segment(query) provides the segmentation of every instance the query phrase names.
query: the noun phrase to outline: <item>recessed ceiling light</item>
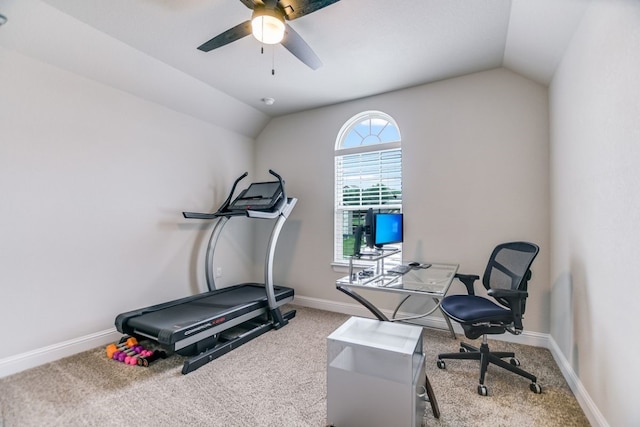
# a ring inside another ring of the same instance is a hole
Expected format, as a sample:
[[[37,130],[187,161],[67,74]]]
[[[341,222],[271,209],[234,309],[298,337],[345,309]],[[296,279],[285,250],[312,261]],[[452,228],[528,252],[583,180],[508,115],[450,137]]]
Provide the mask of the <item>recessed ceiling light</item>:
[[[265,97],[267,98],[262,98],[262,102],[266,104],[267,105],[273,105],[275,101],[275,99],[270,97]]]

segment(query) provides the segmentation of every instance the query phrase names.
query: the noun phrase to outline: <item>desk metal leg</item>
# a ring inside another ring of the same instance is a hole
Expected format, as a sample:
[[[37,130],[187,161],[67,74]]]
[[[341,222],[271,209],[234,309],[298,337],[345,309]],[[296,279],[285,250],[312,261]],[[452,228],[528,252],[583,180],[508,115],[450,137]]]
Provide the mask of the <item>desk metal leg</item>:
[[[440,301],[436,298],[433,299],[436,303],[441,313],[447,324],[449,330],[453,339],[456,339],[456,336],[453,327],[449,318],[443,311],[440,305]]]
[[[363,297],[352,290],[344,286],[337,286],[338,290],[353,298],[365,307],[374,315],[375,315],[378,320],[383,321],[389,321],[389,319],[378,309],[370,302]]]
[[[451,324],[451,320],[449,320],[449,316],[446,315],[440,306],[440,302],[438,302],[438,309],[440,309],[440,313],[442,313],[442,316],[447,323],[447,327],[449,328],[449,332],[451,332],[451,338],[456,339],[456,334],[454,330],[453,329],[453,325]]]
[[[397,306],[394,311],[392,317],[392,319],[395,319],[398,311],[400,307],[404,304],[404,302],[408,300],[411,295],[406,295],[402,300]]]
[[[426,380],[426,384],[425,387],[427,392],[427,396],[431,406],[433,415],[436,419],[440,419],[440,412],[434,392],[428,377],[425,373]]]
[[[369,301],[362,296],[346,286],[339,285],[335,287],[340,291],[351,297],[368,309],[379,321],[409,321],[428,316],[433,313],[436,309],[439,309],[447,324],[449,330],[453,339],[457,339],[450,319],[442,311],[439,298],[434,297],[433,298],[436,305],[432,310],[426,313],[415,316],[412,316],[404,318],[396,318],[397,313],[401,306],[408,300],[411,295],[404,297],[394,310],[392,318],[390,319]]]
[[[433,301],[435,302],[435,307],[431,310],[425,313],[419,315],[402,318],[395,318],[401,306],[409,299],[411,295],[406,295],[400,302],[397,306],[394,311],[391,319],[394,321],[401,321],[405,320],[407,321],[414,320],[420,318],[425,317],[431,314],[437,309],[439,309],[441,313],[447,324],[448,329],[453,339],[456,339],[456,335],[450,320],[442,310],[440,305],[440,301],[437,297],[433,297]]]

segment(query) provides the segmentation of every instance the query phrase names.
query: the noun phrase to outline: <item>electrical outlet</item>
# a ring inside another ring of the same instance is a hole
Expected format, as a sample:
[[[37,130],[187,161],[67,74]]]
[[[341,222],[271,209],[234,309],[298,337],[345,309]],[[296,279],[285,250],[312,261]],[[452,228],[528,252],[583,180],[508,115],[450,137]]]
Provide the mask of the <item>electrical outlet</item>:
[[[217,267],[216,270],[216,277],[222,277],[222,267]]]

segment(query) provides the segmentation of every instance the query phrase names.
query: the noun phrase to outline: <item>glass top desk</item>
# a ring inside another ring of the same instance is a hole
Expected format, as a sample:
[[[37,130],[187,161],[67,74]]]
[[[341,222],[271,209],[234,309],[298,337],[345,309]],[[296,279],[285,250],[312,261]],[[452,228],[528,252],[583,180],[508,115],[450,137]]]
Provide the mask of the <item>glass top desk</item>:
[[[433,263],[428,268],[420,267],[413,267],[405,275],[390,273],[379,265],[374,270],[382,273],[377,274],[365,275],[352,273],[336,281],[336,288],[353,298],[364,306],[381,321],[404,321],[408,322],[428,316],[440,308],[440,301],[446,294],[459,268],[459,264]],[[386,292],[404,295],[396,307],[390,319],[374,305],[355,290],[368,290]],[[435,306],[426,312],[404,317],[396,317],[401,306],[412,296],[429,297],[435,302]],[[442,313],[453,339],[455,334],[449,318]],[[425,266],[430,264],[420,264]]]

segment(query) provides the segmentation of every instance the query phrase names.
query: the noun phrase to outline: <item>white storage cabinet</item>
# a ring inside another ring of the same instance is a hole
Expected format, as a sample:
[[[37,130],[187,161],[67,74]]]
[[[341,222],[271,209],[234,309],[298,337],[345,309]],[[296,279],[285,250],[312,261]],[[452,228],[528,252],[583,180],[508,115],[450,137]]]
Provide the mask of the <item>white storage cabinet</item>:
[[[421,426],[426,408],[426,389],[425,358],[422,345],[422,327],[416,326],[356,317],[352,317],[327,338],[327,424],[337,427],[379,427]]]

